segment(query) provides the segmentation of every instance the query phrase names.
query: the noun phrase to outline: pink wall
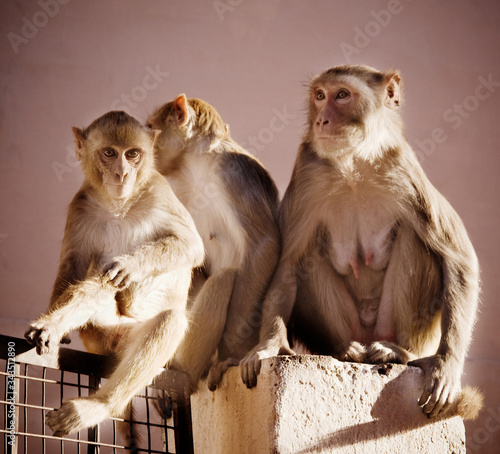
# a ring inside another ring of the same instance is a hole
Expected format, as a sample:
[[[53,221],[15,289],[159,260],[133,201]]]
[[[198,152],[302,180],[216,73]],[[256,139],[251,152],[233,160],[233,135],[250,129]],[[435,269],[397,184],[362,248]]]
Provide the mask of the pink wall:
[[[287,184],[305,120],[304,83],[313,75],[338,63],[364,63],[381,69],[400,68],[405,84],[404,114],[409,142],[424,153],[423,165],[433,183],[450,200],[464,220],[479,255],[483,271],[483,303],[463,381],[481,386],[487,394],[487,407],[478,423],[467,425],[470,452],[493,452],[500,441],[500,364],[499,307],[500,280],[498,276],[500,206],[498,202],[500,165],[498,156],[500,83],[500,4],[496,1],[414,1],[407,0],[355,1],[244,1],[240,0],[135,2],[128,0],[99,1],[38,0],[2,2],[0,52],[0,305],[0,332],[21,335],[30,320],[46,308],[55,274],[67,205],[83,179],[73,157],[71,126],[83,126],[111,108],[123,108],[143,121],[154,108],[184,91],[190,97],[201,97],[216,106],[235,138],[256,153],[269,169],[283,193]]]

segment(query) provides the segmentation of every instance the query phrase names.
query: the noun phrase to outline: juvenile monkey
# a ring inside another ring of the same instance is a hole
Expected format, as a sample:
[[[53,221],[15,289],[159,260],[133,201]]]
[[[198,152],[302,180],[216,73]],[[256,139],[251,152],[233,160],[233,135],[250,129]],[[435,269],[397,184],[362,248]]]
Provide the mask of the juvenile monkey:
[[[239,360],[257,343],[260,323],[260,305],[275,269],[279,255],[280,242],[277,224],[278,194],[274,183],[262,164],[232,140],[225,125],[216,110],[206,102],[196,99],[187,99],[183,94],[162,107],[149,118],[149,127],[162,130],[155,144],[157,156],[157,165],[161,173],[167,177],[176,195],[191,214],[204,243],[206,254],[203,269],[207,279],[202,289],[213,285],[215,273],[235,273],[234,281],[226,286],[218,286],[219,310],[197,323],[193,321],[193,326],[203,325],[209,331],[225,302],[229,300],[224,332],[218,346],[217,362],[210,370],[208,377],[209,389],[215,389],[228,366],[238,364]],[[195,305],[203,307],[213,305],[204,294],[197,296]],[[205,293],[213,298],[213,291]]]
[[[187,328],[186,305],[193,267],[203,262],[203,245],[190,215],[174,195],[168,183],[154,168],[154,142],[158,131],[150,131],[124,112],[113,111],[102,116],[85,129],[73,128],[77,147],[76,152],[86,178],[69,207],[58,272],[48,311],[32,323],[25,337],[35,345],[39,354],[47,353],[71,330],[78,329],[87,349],[95,353],[116,355],[120,359],[116,369],[102,388],[90,396],[68,400],[59,409],[48,413],[47,422],[56,436],[62,436],[96,424],[109,417],[123,417],[133,396],[151,381],[163,366],[173,358]]]
[[[328,70],[313,79],[310,86],[308,126],[295,163],[293,174],[280,208],[280,225],[282,233],[282,255],[263,305],[263,322],[259,344],[242,362],[242,379],[250,387],[255,386],[261,358],[292,352],[287,337],[287,324],[292,335],[304,342],[314,353],[329,354],[345,360],[377,363],[394,362],[419,366],[425,374],[425,386],[419,402],[427,416],[436,416],[456,402],[466,353],[470,341],[478,303],[479,269],[476,255],[460,218],[447,201],[430,183],[403,134],[398,108],[400,101],[400,75],[396,72],[381,72],[365,66],[339,66]],[[458,411],[465,417],[474,417],[481,405],[480,399],[468,393]]]

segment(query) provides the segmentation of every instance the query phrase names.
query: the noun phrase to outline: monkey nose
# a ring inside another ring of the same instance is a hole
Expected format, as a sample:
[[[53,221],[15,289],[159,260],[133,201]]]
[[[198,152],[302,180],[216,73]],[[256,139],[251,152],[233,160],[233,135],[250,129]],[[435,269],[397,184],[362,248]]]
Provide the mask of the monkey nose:
[[[123,183],[125,181],[127,174],[127,173],[123,172],[125,173],[118,173],[116,174],[116,178],[119,183]]]

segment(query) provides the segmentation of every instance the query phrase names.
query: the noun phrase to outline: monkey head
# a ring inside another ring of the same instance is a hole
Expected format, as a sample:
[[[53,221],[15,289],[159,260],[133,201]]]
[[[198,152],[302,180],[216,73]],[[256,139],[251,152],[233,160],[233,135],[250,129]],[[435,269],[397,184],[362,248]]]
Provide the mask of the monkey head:
[[[309,86],[309,107],[307,140],[319,155],[325,158],[338,157],[338,153],[346,152],[353,149],[369,151],[376,150],[380,146],[390,146],[391,138],[387,136],[387,125],[392,126],[388,129],[394,130],[394,124],[402,126],[397,109],[400,103],[400,74],[394,71],[380,72],[367,66],[336,66],[315,77]],[[363,140],[369,137],[372,143],[369,148]],[[374,134],[377,140],[373,143]]]
[[[186,149],[188,144],[192,141],[205,141],[208,147],[213,143],[228,136],[228,126],[224,124],[216,110],[210,104],[198,99],[187,99],[185,95],[181,94],[172,101],[164,105],[148,118],[148,127],[161,131],[156,142],[156,149],[158,153],[159,167],[162,168],[162,163],[175,161]]]
[[[113,200],[127,200],[136,189],[149,180],[151,174],[154,168],[154,144],[158,131],[148,130],[132,117],[121,111],[111,111],[98,118],[85,129],[73,128],[76,144],[76,155],[81,164],[85,175],[90,184],[97,190],[103,192]]]

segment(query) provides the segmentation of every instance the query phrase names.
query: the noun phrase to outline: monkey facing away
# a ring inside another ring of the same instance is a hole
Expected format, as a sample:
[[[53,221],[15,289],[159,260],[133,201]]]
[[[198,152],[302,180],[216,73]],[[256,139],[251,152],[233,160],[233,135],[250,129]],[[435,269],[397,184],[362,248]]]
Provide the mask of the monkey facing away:
[[[419,402],[427,416],[435,416],[457,402],[461,376],[477,310],[479,289],[479,268],[476,255],[460,218],[443,196],[432,186],[403,135],[402,124],[398,111],[400,99],[400,75],[396,72],[381,72],[365,66],[341,66],[332,68],[313,79],[310,86],[308,128],[298,153],[291,180],[280,207],[280,224],[282,235],[282,253],[279,264],[263,304],[263,320],[259,344],[241,362],[243,381],[250,387],[255,386],[261,358],[291,353],[286,327],[314,353],[333,355],[340,359],[371,363],[396,362],[420,367],[425,375],[425,386]],[[472,395],[474,390],[464,389],[462,403],[458,410],[465,417],[474,417],[481,407],[481,396]]]
[[[278,193],[274,183],[262,164],[237,144],[230,136],[226,126],[215,109],[204,101],[181,95],[159,109],[148,120],[150,126],[161,131],[155,144],[158,168],[168,179],[176,195],[191,214],[204,243],[206,255],[203,269],[207,278],[202,288],[203,293],[196,296],[195,307],[209,307],[216,303],[204,300],[210,298],[219,299],[219,309],[196,323],[196,315],[193,315],[193,327],[203,326],[210,331],[213,323],[222,323],[215,320],[229,300],[226,319],[224,312],[225,329],[219,342],[217,360],[210,370],[208,377],[209,389],[215,389],[227,367],[237,364],[257,343],[260,323],[260,306],[279,258],[280,239],[277,225]],[[234,281],[228,280],[227,286],[216,285],[215,274],[234,273]]]
[[[186,305],[193,267],[203,262],[203,245],[190,215],[174,195],[168,183],[154,168],[154,142],[158,131],[150,131],[124,112],[109,112],[96,120],[86,129],[73,128],[77,145],[77,155],[86,178],[69,207],[58,273],[48,311],[33,322],[26,334],[27,339],[35,344],[38,354],[48,353],[71,330],[78,329],[86,347],[91,352],[103,354],[115,353],[120,361],[108,381],[94,395],[68,400],[59,409],[47,413],[47,423],[58,437],[96,424],[109,417],[122,417],[127,414],[130,400],[157,375],[161,368],[173,358],[187,328]]]

